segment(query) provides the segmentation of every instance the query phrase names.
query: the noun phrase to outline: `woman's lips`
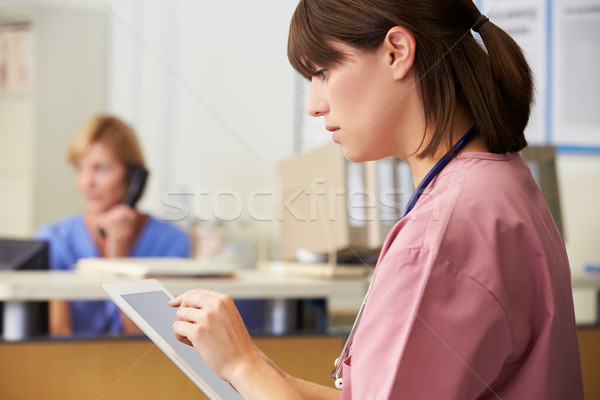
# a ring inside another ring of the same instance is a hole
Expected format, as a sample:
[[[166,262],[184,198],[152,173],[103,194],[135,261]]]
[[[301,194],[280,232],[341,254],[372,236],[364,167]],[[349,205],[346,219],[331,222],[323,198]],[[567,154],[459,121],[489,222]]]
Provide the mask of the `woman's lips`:
[[[338,136],[337,133],[340,129],[339,127],[331,126],[326,126],[327,131],[333,132],[332,133],[332,141],[336,143],[338,143],[337,136]]]

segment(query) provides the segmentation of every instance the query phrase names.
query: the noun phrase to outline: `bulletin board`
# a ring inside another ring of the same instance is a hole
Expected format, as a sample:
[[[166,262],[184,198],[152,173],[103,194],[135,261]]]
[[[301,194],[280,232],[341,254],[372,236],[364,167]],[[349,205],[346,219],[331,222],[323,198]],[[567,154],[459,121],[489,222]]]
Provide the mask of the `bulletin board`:
[[[0,24],[0,95],[20,93],[24,93],[31,90],[33,74],[33,34],[30,26],[25,24],[11,25],[4,25]]]

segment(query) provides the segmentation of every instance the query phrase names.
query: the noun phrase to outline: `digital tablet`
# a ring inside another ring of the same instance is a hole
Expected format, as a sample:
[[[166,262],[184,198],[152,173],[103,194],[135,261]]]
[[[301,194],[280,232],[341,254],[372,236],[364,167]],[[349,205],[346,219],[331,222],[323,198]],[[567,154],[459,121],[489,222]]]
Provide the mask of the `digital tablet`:
[[[172,326],[176,319],[177,308],[172,307],[167,304],[173,297],[157,280],[147,280],[107,283],[102,286],[113,301],[209,398],[215,400],[243,400],[242,396],[227,382],[222,379],[210,368],[193,347],[184,344],[177,339],[173,331]]]

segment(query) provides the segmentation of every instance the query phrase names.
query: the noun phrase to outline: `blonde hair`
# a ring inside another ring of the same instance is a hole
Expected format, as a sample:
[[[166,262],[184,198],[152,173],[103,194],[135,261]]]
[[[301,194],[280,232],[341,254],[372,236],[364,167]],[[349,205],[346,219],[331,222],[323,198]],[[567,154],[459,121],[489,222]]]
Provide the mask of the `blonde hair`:
[[[92,118],[83,125],[73,138],[68,153],[68,160],[73,164],[77,163],[80,158],[87,152],[93,143],[100,141],[108,146],[125,166],[130,167],[136,165],[144,166],[144,160],[140,145],[133,129],[128,125],[116,117],[105,115],[100,115]]]

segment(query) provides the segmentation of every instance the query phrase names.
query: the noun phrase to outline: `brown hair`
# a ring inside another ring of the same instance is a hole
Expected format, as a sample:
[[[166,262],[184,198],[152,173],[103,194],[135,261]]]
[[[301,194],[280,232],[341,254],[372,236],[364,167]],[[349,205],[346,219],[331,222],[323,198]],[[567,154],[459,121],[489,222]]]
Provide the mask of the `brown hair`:
[[[134,130],[128,125],[116,117],[103,115],[99,115],[92,118],[83,125],[73,138],[68,153],[68,159],[73,164],[77,163],[80,158],[85,154],[93,143],[100,141],[104,143],[110,147],[121,162],[127,167],[138,165],[144,166],[144,160],[139,143],[136,137]]]
[[[447,0],[443,1],[421,0],[301,0],[292,18],[288,43],[288,57],[293,67],[308,80],[314,75],[317,67],[332,68],[344,62],[347,57],[333,46],[338,41],[364,51],[374,51],[381,45],[389,29],[400,25],[412,33],[416,41],[415,68],[423,101],[426,121],[434,124],[434,133],[418,157],[434,155],[445,139],[449,148],[453,138],[446,134],[452,130],[456,106],[461,105],[476,124],[476,133],[482,136],[491,152],[500,153],[519,151],[527,145],[524,133],[529,117],[534,91],[532,74],[521,49],[510,36],[490,21],[481,25],[479,32],[485,48],[476,41],[470,30],[483,17],[471,0]]]

